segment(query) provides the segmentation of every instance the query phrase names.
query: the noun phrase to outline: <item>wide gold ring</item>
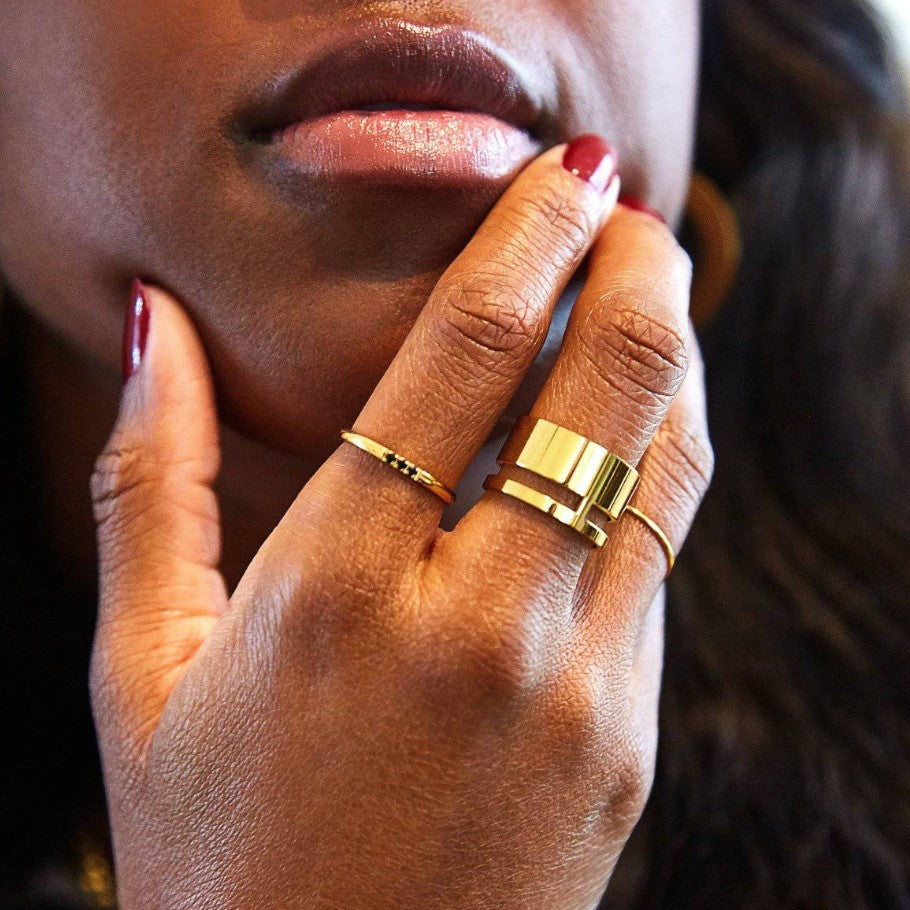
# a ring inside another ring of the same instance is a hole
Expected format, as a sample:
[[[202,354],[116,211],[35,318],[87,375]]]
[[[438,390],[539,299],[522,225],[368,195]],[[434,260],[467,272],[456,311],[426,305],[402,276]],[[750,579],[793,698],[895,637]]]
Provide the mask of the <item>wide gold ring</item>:
[[[527,504],[571,528],[600,548],[609,540],[606,531],[590,519],[595,510],[609,523],[615,522],[627,511],[644,523],[660,541],[672,570],[676,556],[667,536],[653,520],[629,504],[640,483],[640,475],[635,468],[603,447],[578,433],[546,420],[523,417],[518,421],[496,460],[502,466],[513,466],[554,483],[578,498],[578,505],[572,507],[520,480],[500,474],[488,476],[484,484],[485,489],[498,491]]]
[[[400,454],[378,442],[351,430],[343,430],[340,435],[344,441],[369,454],[417,484],[428,490],[448,505],[455,500],[454,492],[438,480],[429,472],[421,468]]]

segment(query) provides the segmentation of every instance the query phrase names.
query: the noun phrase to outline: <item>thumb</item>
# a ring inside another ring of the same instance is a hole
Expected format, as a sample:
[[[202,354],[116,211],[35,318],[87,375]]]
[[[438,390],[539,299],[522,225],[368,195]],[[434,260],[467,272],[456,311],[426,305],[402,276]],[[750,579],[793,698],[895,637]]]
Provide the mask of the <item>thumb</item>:
[[[125,383],[117,422],[102,454],[98,457],[91,483],[99,556],[99,610],[92,661],[91,683],[93,702],[102,747],[112,737],[142,751],[157,725],[170,693],[227,604],[226,586],[218,569],[221,541],[218,507],[212,486],[221,462],[211,374],[200,339],[184,309],[164,291],[135,282],[132,286],[125,324],[124,351]]]

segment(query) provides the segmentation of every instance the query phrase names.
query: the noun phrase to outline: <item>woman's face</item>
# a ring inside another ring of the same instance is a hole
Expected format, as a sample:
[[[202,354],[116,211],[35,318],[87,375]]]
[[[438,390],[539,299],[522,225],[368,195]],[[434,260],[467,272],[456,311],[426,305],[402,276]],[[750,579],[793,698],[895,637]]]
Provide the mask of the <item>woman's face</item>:
[[[696,79],[698,0],[387,0],[2,0],[0,21],[0,271],[15,295],[80,350],[116,368],[127,283],[135,274],[172,290],[192,313],[211,357],[224,415],[255,437],[303,455],[319,457],[334,443],[337,427],[352,420],[407,332],[429,291],[516,171],[540,150],[588,131],[608,137],[619,154],[625,191],[645,198],[673,220],[682,209],[689,173]]]

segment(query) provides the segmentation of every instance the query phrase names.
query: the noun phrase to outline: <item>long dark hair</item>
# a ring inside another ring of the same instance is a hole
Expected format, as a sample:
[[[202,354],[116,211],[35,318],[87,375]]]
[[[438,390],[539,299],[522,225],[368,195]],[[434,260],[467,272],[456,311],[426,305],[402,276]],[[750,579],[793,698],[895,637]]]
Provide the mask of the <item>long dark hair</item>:
[[[698,165],[724,188],[741,215],[745,255],[737,289],[702,338],[708,366],[713,436],[718,458],[714,484],[670,583],[661,745],[653,796],[604,904],[657,908],[910,908],[910,614],[910,324],[908,142],[906,101],[879,30],[862,0],[703,0],[704,58]],[[14,693],[2,770],[3,858],[21,874],[70,833],[80,805],[98,798],[84,679],[90,617],[63,607],[39,534],[23,534],[31,479],[21,457],[29,441],[4,435],[0,455],[22,495],[2,510],[0,555],[18,553],[6,568],[4,618],[24,617],[2,637],[4,666],[18,655],[21,691]],[[0,394],[10,396],[13,358],[6,356]],[[28,426],[19,397],[11,428]]]
[[[635,905],[650,908],[909,908],[910,898],[910,182],[907,96],[876,22],[861,0],[703,0],[704,44],[698,165],[723,187],[742,219],[744,261],[737,288],[703,336],[717,468],[713,485],[669,585],[666,658],[657,782],[617,888],[634,894]]]

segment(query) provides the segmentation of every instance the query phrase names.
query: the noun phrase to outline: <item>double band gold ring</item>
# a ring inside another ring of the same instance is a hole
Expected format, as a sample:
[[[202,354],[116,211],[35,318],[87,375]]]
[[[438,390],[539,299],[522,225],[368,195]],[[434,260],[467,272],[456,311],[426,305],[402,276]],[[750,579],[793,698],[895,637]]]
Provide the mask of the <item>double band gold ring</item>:
[[[609,536],[601,525],[592,519],[596,517],[607,523],[618,521],[626,511],[642,522],[658,539],[667,557],[669,574],[675,563],[675,551],[667,536],[655,521],[629,503],[639,486],[640,476],[635,468],[602,446],[575,432],[544,419],[525,417],[518,421],[497,459],[501,466],[517,468],[555,484],[575,501],[570,505],[520,479],[501,473],[487,477],[484,487],[517,499],[548,515],[581,534],[598,547],[604,546]]]

